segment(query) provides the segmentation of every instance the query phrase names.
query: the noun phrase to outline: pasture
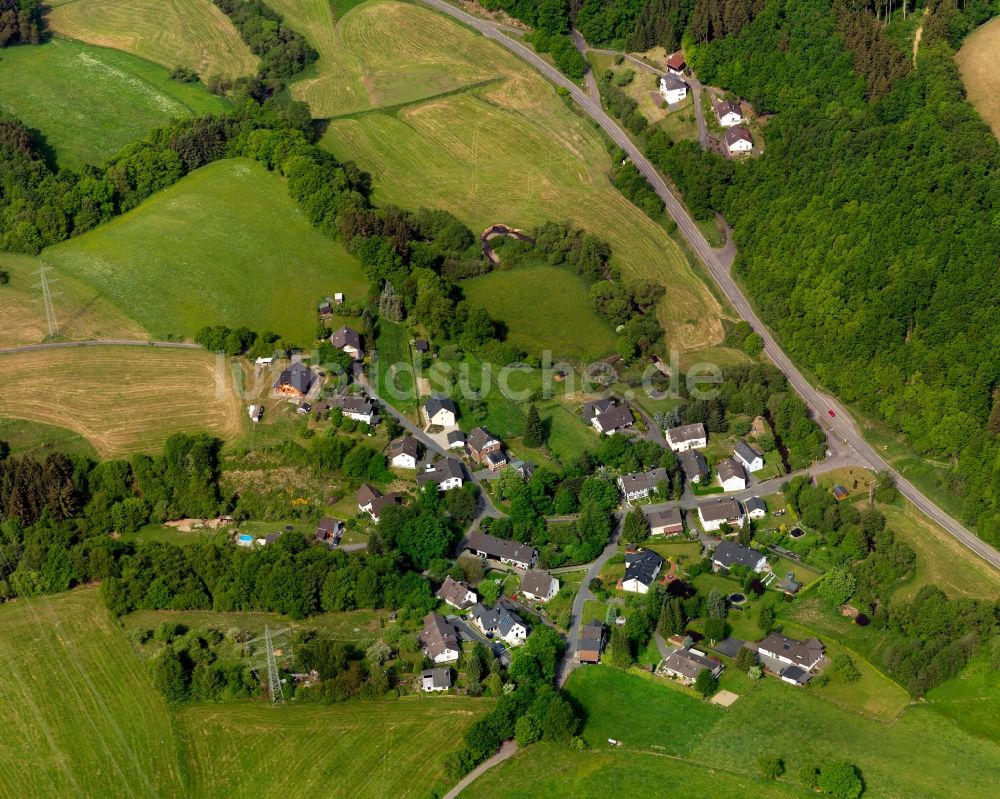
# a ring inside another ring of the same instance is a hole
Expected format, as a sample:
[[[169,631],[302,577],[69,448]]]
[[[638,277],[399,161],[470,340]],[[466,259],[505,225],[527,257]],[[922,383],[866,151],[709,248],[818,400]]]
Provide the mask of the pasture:
[[[155,452],[172,433],[205,431],[225,439],[239,432],[243,419],[241,402],[232,388],[228,368],[217,368],[217,357],[203,351],[130,347],[98,346],[17,353],[0,355],[0,416],[63,427],[87,439],[102,457],[121,456],[136,452]]]
[[[93,446],[82,436],[64,428],[16,419],[0,418],[0,440],[8,445],[11,453],[17,456],[28,455],[37,460],[43,460],[50,452],[61,452],[65,454],[97,458],[97,453]]]
[[[589,361],[606,355],[613,350],[614,331],[611,325],[594,311],[586,284],[567,268],[545,265],[536,265],[507,269],[498,269],[485,275],[462,281],[461,286],[466,297],[474,304],[485,308],[493,318],[503,323],[507,331],[506,339],[532,355],[540,356],[544,350],[551,350],[554,360]]]
[[[251,160],[237,159],[212,163],[146,200],[139,207],[83,235],[44,251],[43,258],[63,272],[85,281],[143,325],[154,338],[191,337],[204,325],[220,324],[276,331],[288,341],[307,347],[314,339],[317,324],[316,303],[322,297],[342,290],[350,301],[363,297],[368,285],[359,265],[342,246],[316,231],[289,197],[282,180]]]
[[[183,783],[183,771],[173,739],[171,715],[150,682],[125,637],[99,603],[96,587],[50,597],[23,599],[0,606],[0,623],[4,632],[0,642],[0,689],[4,697],[0,710],[4,734],[0,740],[0,797],[180,797],[188,795]]]
[[[168,69],[128,54],[69,41],[55,39],[39,46],[6,48],[0,61],[0,110],[13,114],[43,137],[42,147],[60,166],[77,169],[86,164],[99,165],[127,144],[142,138],[152,129],[179,118],[222,111],[227,102],[209,93],[202,85],[183,83],[169,79]]]
[[[968,98],[992,130],[996,137],[1000,139],[1000,18],[996,18],[983,25],[967,37],[955,57],[964,82]]]
[[[228,17],[209,0],[74,0],[54,6],[47,16],[48,27],[57,36],[126,52],[169,68],[184,66],[196,71],[203,81],[216,77],[230,79],[256,72],[258,60],[241,38]]]
[[[61,338],[72,340],[107,338],[142,340],[147,337],[145,330],[102,296],[97,290],[70,276],[51,270],[48,274],[53,294],[53,305]],[[48,334],[46,314],[39,285],[39,270],[45,261],[32,257],[0,252],[0,270],[10,274],[10,283],[0,288],[0,348],[43,342]]]
[[[195,798],[224,796],[234,799],[272,795],[276,776],[280,774],[281,795],[307,798],[332,796],[361,799],[387,797],[425,797],[446,786],[442,764],[448,752],[457,747],[465,729],[493,704],[491,700],[456,697],[413,697],[394,701],[348,703],[337,705],[292,705],[276,708],[259,703],[184,707],[178,714],[178,725]]]

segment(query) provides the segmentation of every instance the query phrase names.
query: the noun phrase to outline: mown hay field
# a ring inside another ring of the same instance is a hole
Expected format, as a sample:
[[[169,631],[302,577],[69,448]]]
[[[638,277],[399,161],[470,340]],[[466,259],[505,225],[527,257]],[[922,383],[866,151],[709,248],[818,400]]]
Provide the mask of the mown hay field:
[[[98,346],[25,352],[0,355],[0,417],[9,417],[66,428],[86,438],[102,457],[121,456],[136,452],[156,452],[172,433],[205,431],[225,439],[235,435],[241,430],[242,406],[234,390],[227,363],[204,351],[137,347]]]
[[[966,89],[968,98],[993,131],[995,136],[1000,140],[1000,18],[995,18],[981,27],[966,38],[956,58]]]
[[[1,721],[4,733],[0,738],[0,797],[175,797],[186,796],[169,713],[122,632],[99,603],[96,588],[89,588],[50,597],[23,599],[0,606],[0,663]]]
[[[337,243],[316,231],[291,199],[282,180],[252,160],[238,159],[216,162],[188,175],[175,185],[155,194],[135,209],[87,233],[44,251],[43,258],[59,270],[88,283],[145,327],[154,338],[191,337],[204,325],[246,326],[255,331],[271,330],[304,347],[315,337],[317,301],[340,290],[349,301],[361,298],[368,286],[359,264]]]
[[[258,60],[241,38],[228,17],[209,0],[74,0],[52,8],[47,17],[48,28],[58,36],[126,52],[167,67],[184,66],[196,71],[204,82],[215,76],[230,79],[256,72]]]
[[[149,131],[174,119],[222,111],[228,104],[199,84],[182,83],[170,79],[166,68],[126,53],[69,41],[55,39],[42,45],[6,48],[0,61],[0,109],[14,115],[41,135],[44,150],[49,150],[60,166],[78,168],[85,164],[100,164],[128,144],[144,137]]]

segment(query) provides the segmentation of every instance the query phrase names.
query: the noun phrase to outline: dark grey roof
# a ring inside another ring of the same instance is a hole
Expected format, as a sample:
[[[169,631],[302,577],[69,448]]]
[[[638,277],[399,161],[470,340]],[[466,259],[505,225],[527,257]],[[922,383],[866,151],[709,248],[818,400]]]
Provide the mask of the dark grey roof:
[[[449,622],[442,616],[436,613],[429,613],[424,618],[424,627],[419,637],[421,644],[427,655],[433,659],[447,650],[459,650],[458,638],[454,625]]]
[[[673,90],[683,88],[688,88],[686,83],[675,75],[669,73],[660,77],[660,82],[669,90]]]
[[[614,431],[632,424],[634,420],[631,412],[627,406],[621,405],[613,405],[595,416],[602,432]]]
[[[451,687],[451,670],[448,668],[434,668],[421,671],[421,678],[430,678],[432,683],[432,688],[447,689]]]
[[[489,557],[497,559],[507,559],[530,564],[535,558],[536,550],[527,544],[499,538],[477,531],[469,533],[467,541],[467,548],[471,550],[485,552]]]
[[[758,510],[766,512],[767,510],[765,502],[760,497],[750,497],[743,503],[747,512]]]
[[[436,461],[432,464],[428,464],[428,470],[424,471],[417,475],[417,481],[418,485],[424,485],[430,482],[440,484],[452,478],[465,479],[465,473],[462,464],[457,460],[453,458],[447,458],[442,461]]]
[[[466,437],[466,445],[477,453],[490,443],[494,441],[499,443],[499,439],[494,436],[484,427],[476,427],[469,431]]]
[[[707,439],[705,427],[703,423],[694,423],[673,428],[666,431],[669,440],[674,443],[681,443],[694,440]]]
[[[739,504],[733,497],[721,498],[703,504],[699,506],[699,511],[704,521],[723,521],[736,520],[742,515]]]
[[[707,460],[702,453],[697,450],[689,449],[678,454],[678,459],[687,479],[692,482],[696,476],[702,480],[708,475],[709,471]]]
[[[739,564],[753,569],[764,555],[761,553],[729,541],[722,541],[716,548],[712,556],[713,561],[718,563],[726,568]]]
[[[585,419],[590,420],[596,415],[603,413],[615,405],[615,401],[610,398],[602,398],[584,404],[582,413]]]
[[[349,327],[345,326],[334,332],[331,337],[331,343],[338,349],[343,349],[346,347],[352,347],[360,352],[361,348],[361,338],[358,332]]]
[[[753,140],[749,130],[745,127],[741,125],[736,125],[728,128],[725,132],[725,138],[728,145],[731,145],[741,140],[746,140],[753,145]]]
[[[741,440],[736,443],[734,449],[734,453],[746,461],[751,462],[756,458],[763,458],[762,454],[748,444],[747,442]]]
[[[454,402],[449,398],[442,395],[435,394],[428,399],[424,405],[425,410],[428,416],[434,416],[440,409],[445,409],[457,415],[457,408]]]
[[[720,662],[693,651],[682,649],[677,649],[664,660],[664,667],[676,672],[691,680],[696,679],[699,673],[704,669],[714,672],[721,666]]]
[[[717,643],[714,648],[719,653],[731,658],[735,658],[743,647],[744,641],[740,639],[729,637]]]
[[[620,480],[626,495],[639,492],[655,490],[658,484],[665,481],[669,482],[669,477],[665,468],[655,468],[645,472],[628,474],[621,476]]]
[[[539,596],[546,596],[551,590],[554,578],[547,573],[539,570],[529,570],[522,576],[520,584],[520,591]]]
[[[421,339],[417,339],[414,343],[414,348],[419,352],[424,353],[429,351],[429,343],[425,340]]]
[[[669,507],[664,509],[648,514],[648,520],[651,527],[655,527],[679,525],[683,524],[682,510],[678,507]]]
[[[823,645],[818,639],[810,638],[803,642],[786,637],[779,633],[773,633],[758,643],[758,651],[780,655],[794,661],[795,665],[810,668],[823,653]]]
[[[738,462],[732,458],[726,458],[717,465],[717,470],[720,481],[724,482],[734,477],[746,481],[748,477],[743,466]]]
[[[793,680],[799,684],[803,684],[809,681],[813,676],[807,671],[795,665],[790,665],[781,672],[780,676],[786,679]]]
[[[464,436],[461,430],[457,429],[453,429],[447,433],[446,438],[448,442],[449,446],[455,443],[464,443]]]
[[[397,438],[390,442],[389,448],[390,458],[403,454],[408,455],[414,458],[419,458],[419,443],[413,436],[405,436]]]
[[[517,623],[527,629],[527,626],[519,616],[501,600],[498,603],[496,608],[489,608],[481,603],[476,604],[469,613],[473,619],[477,620],[481,627],[488,631],[495,631],[505,637]]]
[[[339,394],[330,399],[330,405],[343,411],[363,415],[374,415],[375,409],[371,401],[367,398],[362,396],[345,394]]]
[[[664,561],[658,553],[648,549],[643,549],[633,553],[626,553],[625,557],[626,567],[624,581],[635,579],[641,584],[648,586],[652,584]]]
[[[283,370],[273,387],[278,388],[284,385],[288,385],[303,394],[307,394],[317,378],[309,367],[300,362],[296,362]]]

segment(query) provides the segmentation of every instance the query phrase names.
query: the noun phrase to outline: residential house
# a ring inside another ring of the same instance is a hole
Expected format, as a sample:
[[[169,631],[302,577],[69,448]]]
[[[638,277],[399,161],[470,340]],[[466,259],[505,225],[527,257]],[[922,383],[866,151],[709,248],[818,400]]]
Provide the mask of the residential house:
[[[430,351],[430,347],[428,341],[421,339],[417,339],[414,343],[414,348],[418,353],[425,354]]]
[[[599,622],[592,622],[582,627],[579,636],[577,648],[577,659],[582,663],[598,663],[605,643],[605,632],[603,624]]]
[[[682,51],[678,50],[671,54],[667,60],[667,65],[668,73],[676,76],[680,76],[684,75],[687,68],[686,62]]]
[[[634,420],[630,410],[627,406],[619,405],[614,399],[603,399],[590,403],[586,403],[583,407],[584,418],[600,433],[611,434],[632,427]]]
[[[434,596],[459,610],[464,610],[478,602],[477,594],[464,582],[455,580],[448,575]]]
[[[534,473],[535,467],[534,465],[519,459],[515,458],[510,460],[508,465],[516,471],[525,481],[530,480]]]
[[[464,449],[465,441],[464,435],[461,430],[456,427],[455,429],[449,431],[445,434],[448,449]]]
[[[743,119],[739,103],[729,100],[722,100],[714,104],[715,113],[720,126],[727,128],[742,123]]]
[[[248,407],[248,415],[252,422],[256,424],[256,423],[260,422],[263,416],[264,410],[263,406],[259,405],[252,405]]]
[[[444,427],[454,427],[457,422],[457,407],[451,399],[440,395],[433,395],[422,405],[422,412],[427,425],[434,425]]]
[[[417,475],[417,484],[422,487],[429,483],[436,483],[440,492],[462,487],[465,475],[464,467],[459,461],[453,458],[447,458],[425,465],[425,471]]]
[[[688,89],[688,85],[676,75],[669,73],[660,77],[659,84],[660,93],[669,105],[673,105],[682,101],[687,97]]]
[[[435,663],[440,663],[456,661],[461,653],[457,633],[454,625],[439,614],[431,612],[424,617],[424,627],[419,636],[419,641],[424,654]]]
[[[823,658],[824,648],[821,642],[815,638],[810,638],[803,642],[785,636],[780,633],[773,633],[757,644],[758,654],[764,659],[771,659],[790,666],[794,666],[809,672],[813,670]]]
[[[709,475],[709,468],[707,460],[702,453],[693,449],[683,451],[678,454],[678,460],[686,479],[690,483],[700,483],[707,480]]]
[[[619,487],[628,502],[646,498],[652,493],[656,493],[661,483],[669,484],[669,476],[665,468],[656,468],[642,473],[633,473],[620,476],[617,480]]]
[[[480,603],[474,606],[470,613],[470,619],[486,635],[499,637],[509,645],[516,646],[526,641],[529,629],[525,622],[501,599],[495,608],[488,608]]]
[[[421,671],[421,687],[424,692],[436,692],[448,690],[452,685],[450,668],[444,667],[428,669]]]
[[[360,360],[363,353],[360,334],[356,331],[349,327],[345,326],[333,332],[331,336],[331,342],[334,347],[346,353],[354,360]]]
[[[749,130],[745,127],[741,125],[734,125],[726,130],[724,136],[728,152],[732,155],[750,152],[753,148],[753,140]]]
[[[706,669],[716,678],[720,675],[723,669],[722,661],[709,657],[704,653],[696,649],[686,649],[680,648],[671,653],[663,662],[662,669],[668,674],[688,685],[694,684],[699,673]]]
[[[717,571],[721,569],[729,569],[736,565],[741,565],[756,573],[764,572],[767,568],[766,556],[757,551],[729,541],[722,541],[717,546],[712,555],[713,569]]]
[[[410,469],[416,469],[420,454],[420,446],[417,440],[411,436],[402,436],[391,441],[389,445],[389,458],[391,465],[397,468]]]
[[[676,453],[707,446],[707,434],[703,423],[695,423],[666,430],[666,439],[671,449]]]
[[[486,428],[479,426],[470,430],[466,437],[465,446],[468,454],[476,464],[484,465],[495,472],[507,464],[507,459],[503,452],[503,442],[492,435]]]
[[[625,556],[626,568],[622,583],[622,590],[642,594],[646,594],[654,583],[664,563],[663,558],[656,552],[646,549],[641,549],[635,552],[627,552]]]
[[[756,496],[750,498],[745,501],[744,505],[746,513],[751,519],[759,519],[764,518],[767,514],[767,509],[766,505],[762,499]]]
[[[497,560],[503,563],[525,569],[531,568],[534,564],[537,557],[537,551],[529,545],[515,541],[498,538],[475,530],[467,535],[465,549],[482,558]]]
[[[376,488],[364,483],[357,492],[356,499],[359,511],[367,512],[376,523],[378,523],[382,512],[388,506],[397,504],[401,498],[400,494],[394,493],[383,495]]]
[[[555,597],[559,590],[560,584],[558,579],[545,572],[537,570],[529,570],[521,577],[520,592],[531,601],[546,602]]]
[[[316,383],[317,377],[311,369],[300,361],[296,361],[287,368],[283,370],[273,385],[273,390],[280,395],[300,399],[306,396]]]
[[[328,517],[324,517],[319,522],[316,529],[315,536],[318,541],[325,543],[332,548],[338,545],[345,529],[345,523],[340,520]]]
[[[698,506],[699,519],[704,530],[710,532],[717,531],[724,523],[738,528],[742,525],[744,517],[740,504],[734,498],[718,498]]]
[[[663,535],[667,536],[682,533],[684,529],[682,510],[677,507],[670,507],[665,509],[648,514],[651,535]]]
[[[360,395],[338,394],[331,399],[329,403],[331,407],[340,409],[343,416],[370,425],[376,424],[378,418],[377,411],[373,402],[368,398]]]
[[[725,492],[739,491],[745,489],[747,484],[747,475],[742,465],[731,458],[726,458],[717,465],[717,471],[720,482]]]
[[[751,473],[759,471],[764,468],[764,462],[763,455],[744,441],[740,439],[734,447],[734,458],[738,461]]]

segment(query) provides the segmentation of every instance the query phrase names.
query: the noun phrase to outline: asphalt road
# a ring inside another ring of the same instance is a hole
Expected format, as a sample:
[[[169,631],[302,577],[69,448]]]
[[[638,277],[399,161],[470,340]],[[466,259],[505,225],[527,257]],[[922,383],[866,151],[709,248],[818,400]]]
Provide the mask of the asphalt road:
[[[489,22],[473,16],[441,0],[420,0],[425,4],[454,18],[511,51],[530,64],[554,84],[567,90],[575,101],[628,156],[662,199],[681,232],[702,261],[733,307],[763,338],[765,355],[786,375],[789,382],[802,398],[830,437],[851,447],[871,469],[891,472],[901,493],[922,512],[945,529],[964,545],[996,568],[1000,568],[1000,552],[980,539],[941,509],[900,474],[863,439],[854,421],[841,404],[818,389],[798,370],[756,313],[730,274],[731,257],[722,258],[713,250],[681,203],[669,190],[663,179],[634,143],[587,93],[530,49],[505,35]],[[834,418],[827,415],[830,410],[835,412]]]

